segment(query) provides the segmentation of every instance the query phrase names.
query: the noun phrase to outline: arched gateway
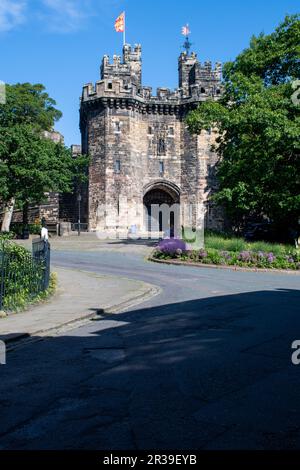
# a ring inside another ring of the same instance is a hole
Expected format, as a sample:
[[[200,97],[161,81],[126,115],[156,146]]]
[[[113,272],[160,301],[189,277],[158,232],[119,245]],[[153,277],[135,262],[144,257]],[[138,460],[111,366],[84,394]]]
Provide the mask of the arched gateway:
[[[164,232],[166,234],[173,236],[178,232],[180,225],[180,190],[178,186],[173,183],[162,180],[161,180],[150,183],[144,187],[143,206],[144,204],[144,228],[153,235]]]

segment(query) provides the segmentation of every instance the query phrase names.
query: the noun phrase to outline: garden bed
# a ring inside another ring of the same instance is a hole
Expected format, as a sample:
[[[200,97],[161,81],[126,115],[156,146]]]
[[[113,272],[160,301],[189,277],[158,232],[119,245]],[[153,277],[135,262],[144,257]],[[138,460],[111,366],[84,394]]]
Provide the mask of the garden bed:
[[[209,236],[205,238],[205,248],[199,249],[189,249],[188,245],[182,240],[176,239],[168,239],[162,240],[152,254],[152,259],[157,260],[173,260],[195,265],[196,264],[210,266],[248,268],[256,270],[285,270],[300,271],[300,252],[292,247],[288,245],[259,242],[250,243],[238,238],[232,238]]]

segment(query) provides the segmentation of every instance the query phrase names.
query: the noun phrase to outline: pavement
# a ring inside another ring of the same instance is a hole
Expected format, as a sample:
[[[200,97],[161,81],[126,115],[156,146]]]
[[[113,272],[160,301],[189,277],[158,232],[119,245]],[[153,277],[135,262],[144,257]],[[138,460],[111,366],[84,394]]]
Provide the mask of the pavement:
[[[56,293],[45,302],[36,305],[21,313],[13,314],[0,319],[0,339],[10,343],[30,337],[55,334],[63,328],[74,326],[77,322],[103,314],[123,311],[148,297],[156,294],[159,291],[149,284],[141,281],[135,281],[122,277],[102,275],[72,269],[56,268],[55,270],[58,276],[58,285]]]
[[[280,273],[244,272],[159,264],[146,261],[145,256],[151,248],[147,244],[122,242],[101,242],[88,236],[75,244],[75,240],[53,241],[52,262],[54,267],[89,272],[94,275],[117,276],[153,285],[160,289],[158,294],[127,310],[99,316],[56,334],[42,337],[42,341],[31,342],[9,352],[6,366],[0,366],[0,449],[70,449],[121,450],[154,449],[158,450],[237,449],[300,449],[300,367],[292,363],[292,342],[300,338],[300,300],[299,277]]]

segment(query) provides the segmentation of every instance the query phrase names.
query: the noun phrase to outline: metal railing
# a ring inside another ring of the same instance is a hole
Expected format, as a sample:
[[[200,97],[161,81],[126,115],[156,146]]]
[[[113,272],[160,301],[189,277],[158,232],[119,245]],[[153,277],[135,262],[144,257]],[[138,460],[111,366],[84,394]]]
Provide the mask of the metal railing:
[[[32,241],[32,256],[34,261],[37,265],[42,267],[43,273],[43,277],[41,287],[43,288],[40,290],[45,290],[49,287],[50,275],[50,244],[48,241],[37,239]]]
[[[50,274],[50,244],[46,241],[38,239],[33,241],[32,246],[32,254],[23,250],[18,249],[19,247],[9,242],[4,241],[0,242],[0,310],[13,310],[25,304],[29,301],[34,299],[38,294],[46,290],[49,286]]]

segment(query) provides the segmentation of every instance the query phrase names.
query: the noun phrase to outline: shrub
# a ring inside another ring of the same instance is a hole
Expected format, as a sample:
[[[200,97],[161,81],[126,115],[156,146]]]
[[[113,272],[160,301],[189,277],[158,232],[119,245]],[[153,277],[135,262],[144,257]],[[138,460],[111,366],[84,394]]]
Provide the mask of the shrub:
[[[29,224],[29,230],[30,234],[36,235],[40,235],[42,227],[43,226],[39,223],[35,223],[33,224]]]
[[[0,251],[14,256],[14,259],[18,262],[24,262],[29,260],[27,259],[31,259],[31,254],[29,250],[22,246],[17,244],[10,241],[1,241],[0,239]]]
[[[23,224],[21,223],[12,223],[11,226],[11,233],[18,238],[22,236],[23,230]],[[40,235],[42,226],[41,225],[39,222],[34,222],[36,223],[28,224],[28,229],[30,234],[36,235]]]
[[[174,250],[166,250],[162,251],[159,246],[158,248],[154,253],[154,257],[167,259],[170,258],[179,258],[183,260],[188,259],[205,264],[209,264],[239,266],[278,269],[289,269],[300,270],[300,253],[295,250],[287,252],[287,254],[282,254],[276,255],[270,251],[265,252],[259,251],[244,250],[239,252],[234,251],[220,250],[213,248],[200,249],[199,251],[184,251],[180,249]]]
[[[174,238],[170,238],[168,239],[164,239],[158,243],[158,250],[163,254],[173,257],[182,255],[186,250],[186,245],[184,241],[179,239]]]
[[[198,254],[199,258],[199,259],[203,259],[207,258],[208,254],[206,250],[202,249],[200,249]]]
[[[17,311],[24,308],[29,302],[38,297],[43,289],[43,284],[45,269],[44,262],[33,260],[31,253],[25,248],[9,241],[2,240],[0,243],[0,282],[4,284],[3,310]]]
[[[10,240],[14,238],[15,234],[12,232],[0,232],[0,240]]]

